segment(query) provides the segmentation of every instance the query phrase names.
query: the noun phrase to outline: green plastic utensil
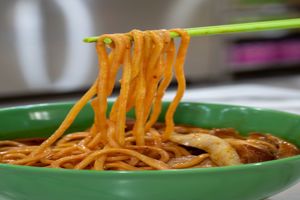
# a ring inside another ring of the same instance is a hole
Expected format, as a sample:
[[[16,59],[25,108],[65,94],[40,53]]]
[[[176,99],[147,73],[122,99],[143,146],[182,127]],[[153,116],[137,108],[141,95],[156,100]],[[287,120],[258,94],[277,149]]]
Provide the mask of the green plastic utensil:
[[[296,28],[300,28],[300,18],[296,18],[294,19],[279,20],[271,21],[258,22],[246,23],[237,24],[225,25],[213,26],[203,27],[189,28],[185,29],[191,37],[199,36],[214,35],[224,34],[235,33],[250,32],[254,32],[272,30],[291,29]],[[90,43],[95,42],[98,40],[98,36],[94,37],[89,37],[84,39],[84,42]],[[171,37],[175,38],[179,36],[176,32],[171,32]],[[107,38],[103,41],[108,44],[111,43],[111,39]]]

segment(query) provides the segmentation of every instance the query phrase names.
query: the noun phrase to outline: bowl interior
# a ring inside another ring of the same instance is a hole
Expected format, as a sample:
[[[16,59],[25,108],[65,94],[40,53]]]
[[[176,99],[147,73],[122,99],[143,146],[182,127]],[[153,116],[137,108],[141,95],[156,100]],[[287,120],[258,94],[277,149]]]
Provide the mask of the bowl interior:
[[[243,106],[236,106],[216,104],[200,103],[194,103],[182,102],[179,106],[175,114],[175,123],[193,125],[205,128],[234,128],[244,135],[250,132],[255,132],[270,133],[283,138],[299,146],[300,146],[300,116],[293,114],[277,111],[265,109],[247,107]],[[35,137],[45,137],[50,135],[60,124],[74,103],[58,103],[56,104],[44,104],[1,109],[0,112],[0,140],[7,139]],[[93,112],[89,104],[80,112],[73,125],[69,128],[68,132],[83,130],[91,126],[93,119]],[[164,121],[164,115],[168,106],[168,102],[164,102],[159,121]],[[128,117],[134,117],[134,111],[130,111]],[[112,102],[109,102],[109,109],[111,108]]]

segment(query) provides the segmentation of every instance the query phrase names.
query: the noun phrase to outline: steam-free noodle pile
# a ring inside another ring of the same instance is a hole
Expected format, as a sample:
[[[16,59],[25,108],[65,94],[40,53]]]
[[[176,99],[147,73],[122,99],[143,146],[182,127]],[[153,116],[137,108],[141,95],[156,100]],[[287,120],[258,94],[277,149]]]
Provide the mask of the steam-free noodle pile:
[[[152,31],[144,31],[134,30],[125,34],[106,34],[99,37],[96,48],[99,59],[99,73],[95,82],[80,100],[76,103],[58,129],[47,139],[28,139],[9,141],[0,141],[0,163],[57,168],[105,170],[133,170],[176,169],[196,167],[209,167],[233,165],[276,159],[298,154],[298,149],[293,145],[273,136],[256,133],[252,134],[248,137],[242,137],[233,129],[214,129],[210,130],[185,126],[175,126],[173,120],[174,113],[185,91],[184,62],[190,38],[184,30],[175,29],[168,31],[164,30]],[[65,131],[69,128],[80,111],[90,100],[94,111],[94,121],[92,127],[85,131],[64,135]],[[176,95],[167,110],[165,117],[165,124],[160,124],[156,122],[161,111],[163,95],[174,77],[178,85]],[[112,94],[119,71],[122,72],[119,95],[113,105],[109,116],[107,116],[107,98]],[[173,40],[170,36],[170,31],[177,32],[181,37],[181,42],[177,50]],[[135,110],[136,119],[132,121],[126,120],[126,114],[131,108]],[[112,42],[109,46],[103,42],[105,38],[110,38]]]

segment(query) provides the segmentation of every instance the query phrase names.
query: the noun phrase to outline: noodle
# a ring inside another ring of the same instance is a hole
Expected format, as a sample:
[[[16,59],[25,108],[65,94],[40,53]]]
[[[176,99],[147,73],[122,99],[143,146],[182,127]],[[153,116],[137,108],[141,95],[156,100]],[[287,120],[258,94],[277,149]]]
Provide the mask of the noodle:
[[[267,160],[274,155],[274,159],[298,154],[298,148],[273,136],[266,135],[262,136],[257,133],[247,138],[240,136],[232,129],[216,129],[212,131],[200,128],[184,126],[174,126],[173,116],[186,88],[184,72],[184,63],[190,39],[189,35],[182,29],[146,31],[133,30],[124,34],[107,34],[100,36],[96,46],[99,64],[99,71],[97,79],[91,87],[69,112],[65,119],[55,132],[47,139],[35,138],[10,141],[0,141],[0,163],[52,168],[106,170],[148,170],[179,169],[197,167],[219,166],[245,163],[255,160]],[[94,113],[94,120],[90,129],[83,131],[64,135],[82,109],[90,100]],[[164,125],[156,123],[161,112],[163,97],[174,76],[177,83],[177,92],[166,112]],[[122,72],[119,95],[114,103],[108,116],[107,112],[108,106],[107,99],[113,92],[118,72]],[[175,41],[170,36],[170,31],[178,33],[181,37],[181,42],[176,53]],[[135,113],[135,122],[131,125],[126,119],[126,113],[132,109]],[[108,46],[104,42],[105,37],[111,39],[112,43]],[[254,148],[258,155],[249,155]]]

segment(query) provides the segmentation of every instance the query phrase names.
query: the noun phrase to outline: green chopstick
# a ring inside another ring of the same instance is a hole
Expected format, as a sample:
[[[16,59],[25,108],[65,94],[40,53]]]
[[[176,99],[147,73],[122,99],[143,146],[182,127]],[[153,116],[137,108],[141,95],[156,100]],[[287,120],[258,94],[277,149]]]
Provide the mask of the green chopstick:
[[[256,22],[246,23],[237,24],[225,25],[213,26],[203,27],[189,28],[185,29],[191,37],[198,36],[214,35],[225,34],[233,33],[250,32],[254,32],[272,30],[289,29],[296,28],[300,28],[300,18],[296,18],[294,19],[277,20],[271,21]],[[90,43],[95,42],[97,42],[98,38],[99,37],[89,37],[84,39],[84,42]],[[178,34],[174,32],[170,32],[171,37],[176,37],[180,36]],[[108,44],[111,43],[111,39],[105,37],[104,42]]]

